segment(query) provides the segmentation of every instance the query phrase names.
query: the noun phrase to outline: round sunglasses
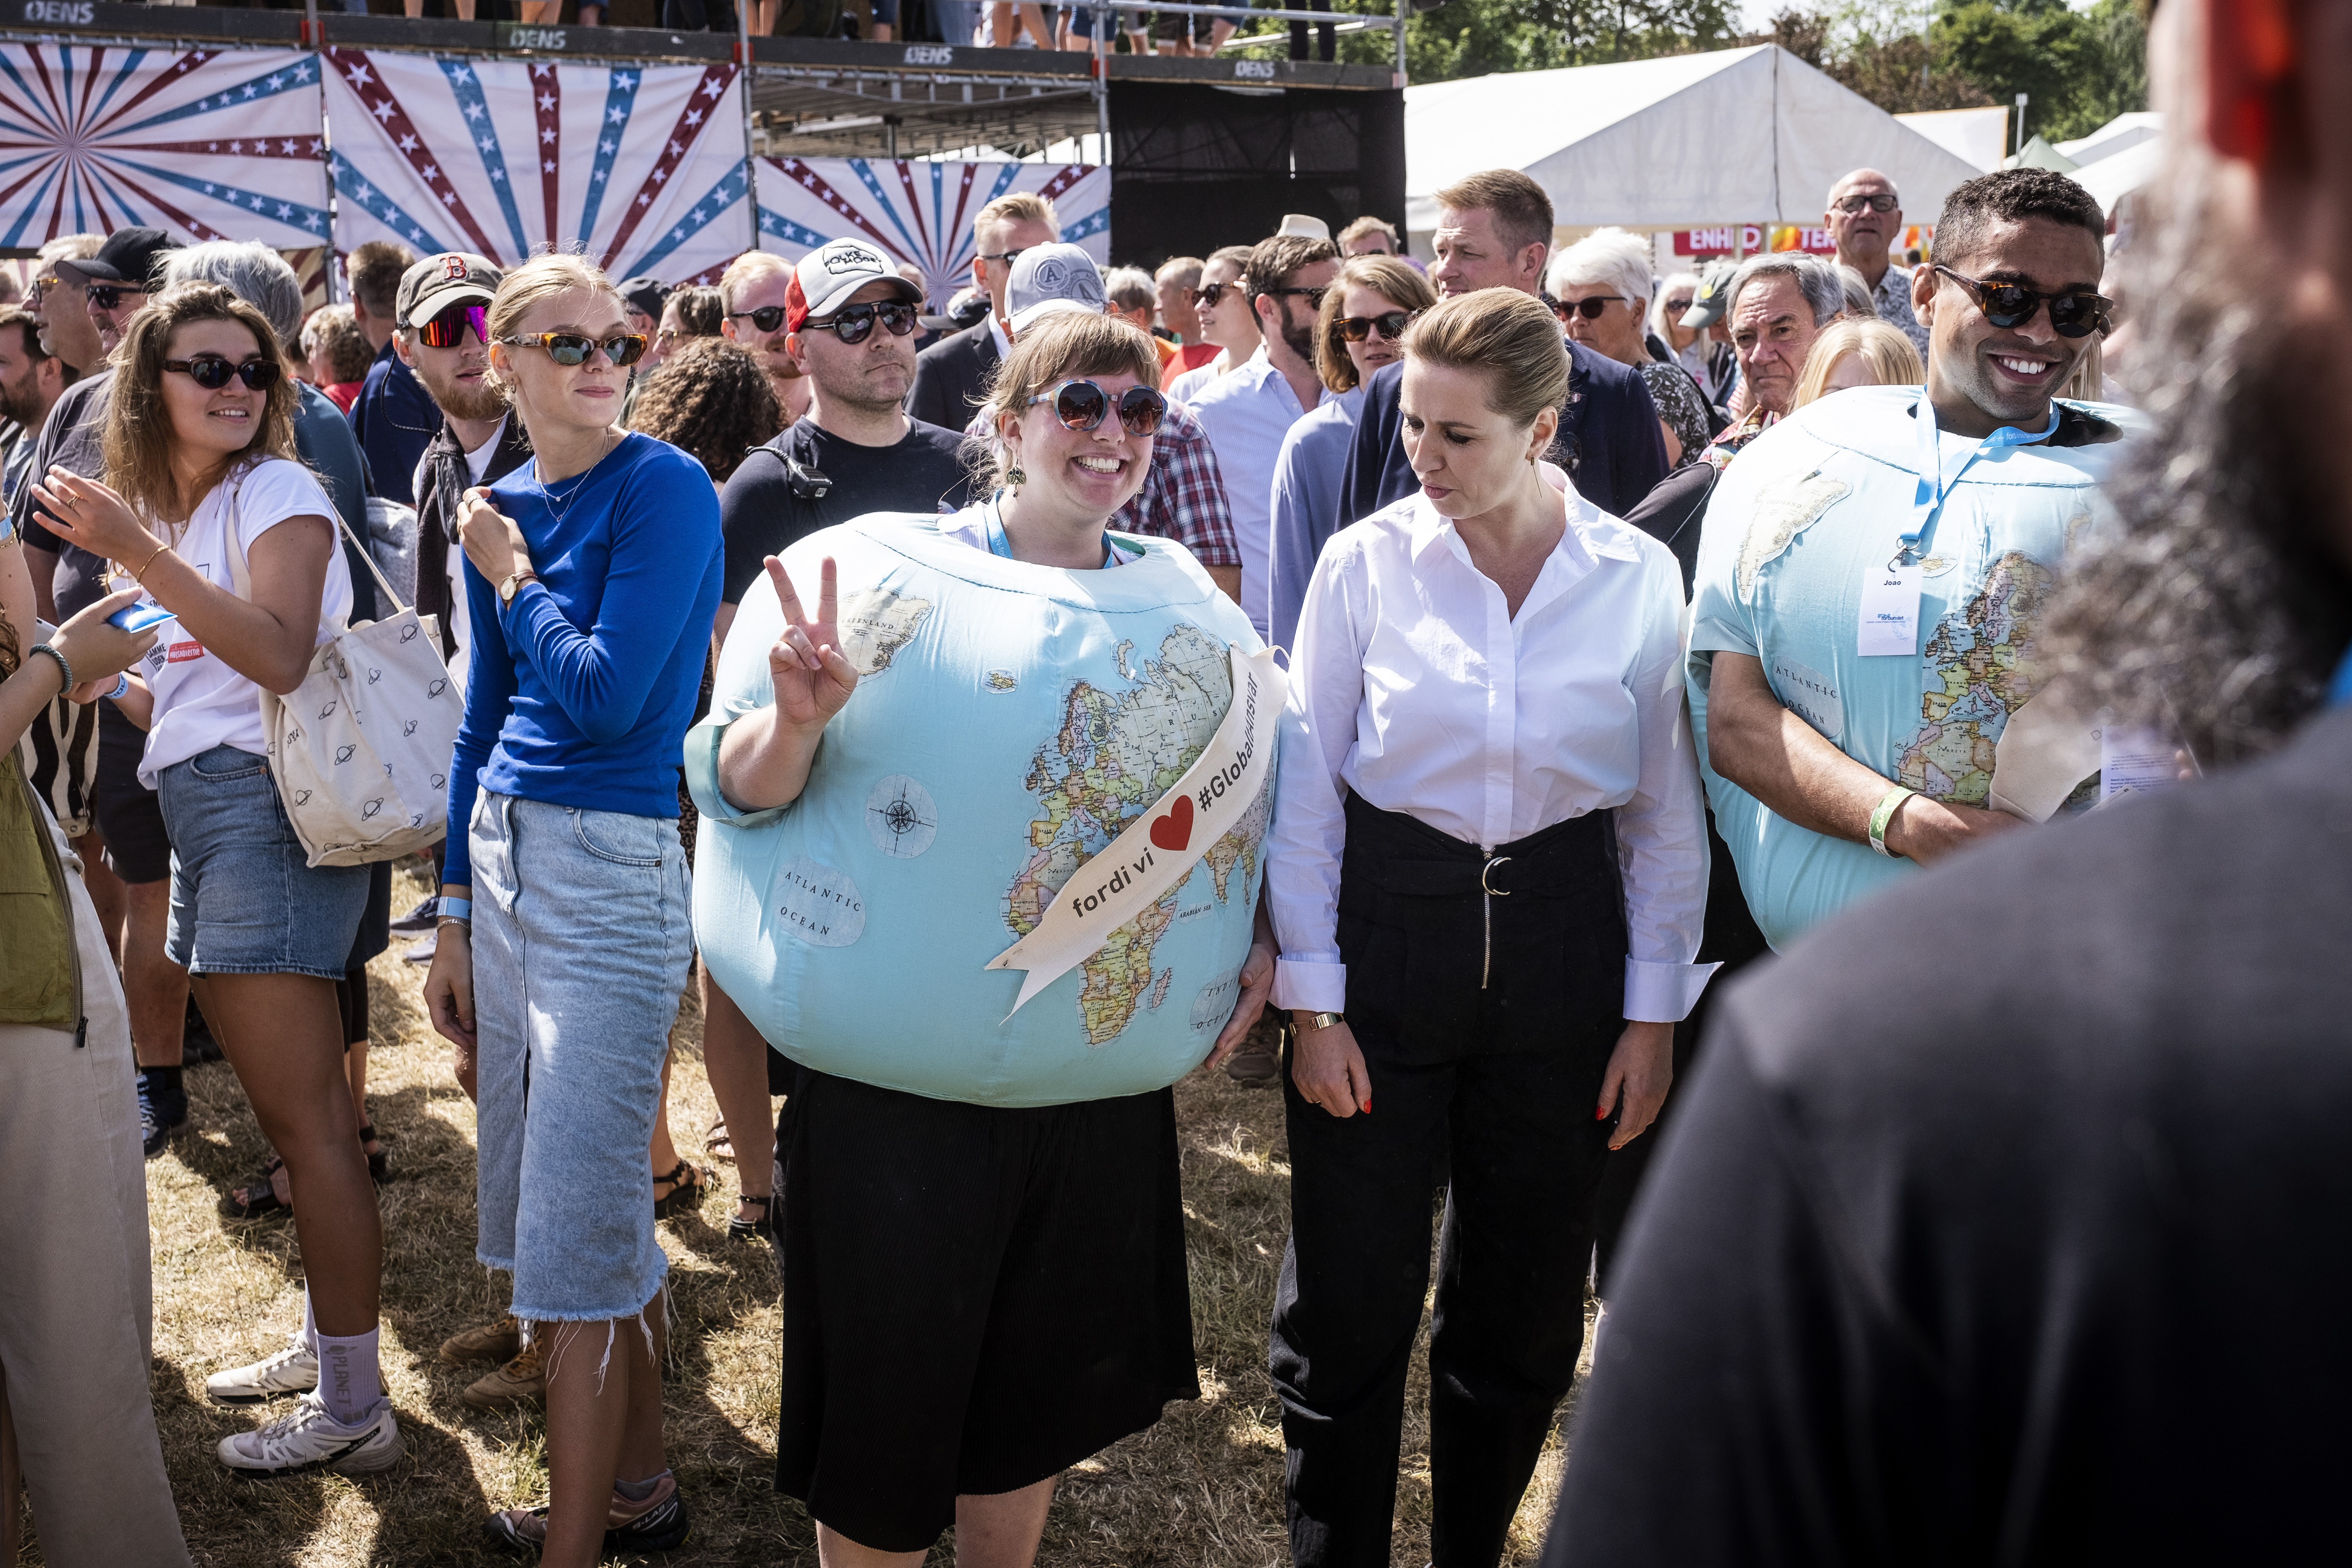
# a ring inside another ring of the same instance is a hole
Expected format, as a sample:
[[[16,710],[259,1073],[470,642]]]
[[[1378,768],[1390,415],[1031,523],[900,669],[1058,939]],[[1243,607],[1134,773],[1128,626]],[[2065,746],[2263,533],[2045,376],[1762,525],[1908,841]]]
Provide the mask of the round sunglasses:
[[[1029,405],[1050,402],[1058,423],[1074,431],[1091,432],[1099,427],[1114,405],[1110,394],[1091,380],[1075,379],[1064,382],[1028,399]],[[1158,391],[1146,386],[1131,387],[1118,396],[1117,405],[1120,421],[1129,435],[1141,438],[1152,437],[1160,430],[1167,411],[1167,402]]]
[[[200,354],[188,359],[163,361],[163,371],[186,374],[201,387],[213,392],[226,387],[232,378],[241,380],[247,388],[262,392],[276,383],[282,368],[277,361],[257,357],[236,363],[218,354]]]
[[[2072,340],[2106,330],[2115,307],[2112,300],[2093,292],[2077,290],[2046,293],[2018,284],[1971,279],[1938,263],[1932,269],[1958,283],[1968,292],[1989,323],[1999,329],[2012,329],[2031,321],[2046,300],[2053,331]]]
[[[1220,301],[1226,290],[1240,289],[1239,283],[1216,282],[1201,285],[1192,290],[1192,297],[1196,306],[1204,305],[1213,307]]]
[[[773,333],[782,325],[786,315],[786,308],[782,306],[767,306],[746,311],[731,311],[727,315],[730,320],[750,319],[757,330],[763,333]]]
[[[1370,317],[1342,317],[1333,323],[1342,340],[1350,342],[1363,342],[1376,331],[1381,338],[1392,342],[1397,341],[1419,312],[1398,310]]]
[[[490,337],[487,324],[487,306],[460,303],[446,307],[417,328],[418,340],[425,346],[439,350],[459,347],[469,326],[478,339],[487,344]]]
[[[600,342],[574,332],[544,332],[502,338],[495,341],[509,346],[535,346],[542,348],[556,364],[574,368],[585,363],[592,353],[601,349],[614,368],[625,368],[636,363],[646,352],[647,341],[644,334],[618,334]]]
[[[825,321],[803,321],[803,331],[834,331],[844,345],[856,345],[869,338],[877,321],[894,338],[909,335],[918,324],[918,313],[914,307],[903,301],[852,304],[839,309]],[[754,321],[762,331],[772,330]]]

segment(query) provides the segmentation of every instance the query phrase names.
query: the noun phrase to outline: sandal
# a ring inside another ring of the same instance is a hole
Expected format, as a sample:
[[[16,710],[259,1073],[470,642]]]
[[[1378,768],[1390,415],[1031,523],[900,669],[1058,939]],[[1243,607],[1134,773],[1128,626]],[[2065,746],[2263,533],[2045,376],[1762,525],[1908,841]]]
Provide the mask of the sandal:
[[[363,1146],[371,1142],[379,1144],[378,1151],[365,1154],[372,1182],[378,1187],[387,1184],[391,1179],[388,1167],[388,1157],[381,1149],[381,1142],[373,1124],[361,1127],[358,1137]]]
[[[291,1214],[290,1185],[283,1197],[277,1189],[285,1180],[284,1161],[274,1153],[264,1166],[242,1186],[231,1189],[218,1203],[219,1213],[226,1218],[236,1220],[252,1220],[280,1212]]]
[[[772,1242],[776,1239],[773,1194],[740,1194],[738,1200],[740,1205],[755,1205],[760,1211],[759,1218],[748,1220],[739,1216],[731,1217],[727,1225],[730,1239],[741,1241],[762,1240]]]
[[[654,1199],[654,1211],[657,1221],[677,1213],[691,1213],[698,1210],[709,1187],[709,1179],[707,1173],[682,1159],[669,1173],[655,1177],[656,1185],[668,1184],[672,1191]]]
[[[732,1160],[733,1154],[731,1140],[723,1117],[714,1121],[707,1131],[705,1141],[706,1152],[715,1158]]]

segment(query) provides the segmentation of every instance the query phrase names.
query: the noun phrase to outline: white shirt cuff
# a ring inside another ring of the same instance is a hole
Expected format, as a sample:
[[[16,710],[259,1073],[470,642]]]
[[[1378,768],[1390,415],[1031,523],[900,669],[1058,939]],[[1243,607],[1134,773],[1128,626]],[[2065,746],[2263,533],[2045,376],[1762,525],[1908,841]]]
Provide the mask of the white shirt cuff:
[[[1691,1012],[1719,963],[1680,964],[1627,959],[1625,966],[1623,1016],[1629,1021],[1675,1023],[1684,1019]]]
[[[1274,994],[1275,1005],[1287,1011],[1343,1012],[1345,1007],[1347,965],[1334,959],[1302,959],[1278,958]]]

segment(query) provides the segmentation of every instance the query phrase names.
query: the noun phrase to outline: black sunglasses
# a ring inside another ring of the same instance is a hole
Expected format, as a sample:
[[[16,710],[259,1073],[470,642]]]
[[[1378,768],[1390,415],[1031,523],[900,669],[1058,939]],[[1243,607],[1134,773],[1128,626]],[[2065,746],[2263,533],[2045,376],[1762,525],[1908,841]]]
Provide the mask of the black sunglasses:
[[[276,383],[282,368],[277,361],[257,357],[234,364],[223,355],[202,354],[183,360],[163,361],[163,370],[186,374],[200,386],[209,391],[224,389],[232,378],[240,379],[248,389],[262,392]]]
[[[1238,284],[1219,282],[1199,285],[1192,292],[1195,305],[1215,306],[1227,289],[1238,288]]]
[[[1328,285],[1317,287],[1277,287],[1265,289],[1258,291],[1261,296],[1276,297],[1291,296],[1304,296],[1308,300],[1311,308],[1319,310],[1322,299],[1328,290]]]
[[[782,306],[768,306],[747,311],[729,312],[729,320],[750,319],[760,332],[772,333],[781,327],[785,318],[786,309]]]
[[[978,253],[978,258],[986,261],[1001,261],[1008,266],[1020,256],[1026,247],[1020,247],[999,253]]]
[[[1587,321],[1597,321],[1609,304],[1621,302],[1621,297],[1602,295],[1574,300],[1559,300],[1558,310],[1564,316],[1573,313]]]
[[[119,307],[127,295],[140,295],[143,300],[146,290],[118,284],[90,284],[86,286],[86,296],[90,305],[104,312],[111,312]]]
[[[480,341],[486,342],[490,339],[487,325],[487,306],[460,303],[448,306],[423,323],[417,330],[419,340],[425,346],[438,350],[455,348],[462,344],[464,333],[469,326]]]
[[[1934,264],[1934,270],[1961,285],[1991,325],[2000,329],[2012,329],[2031,321],[2046,300],[2049,306],[2052,329],[2063,337],[2075,338],[2107,330],[2115,301],[2087,290],[2048,294],[2021,285],[1971,279],[1940,264]]]
[[[555,364],[573,368],[585,363],[599,348],[615,368],[625,368],[637,362],[646,351],[647,340],[644,334],[618,334],[601,342],[575,332],[545,332],[499,339],[499,342],[510,346],[536,346],[544,349]]]
[[[854,304],[841,308],[826,321],[804,321],[803,331],[834,331],[845,345],[856,345],[870,336],[877,321],[894,337],[905,337],[913,331],[918,324],[918,313],[914,307],[901,300]],[[761,331],[772,330],[761,325]]]
[[[1370,317],[1341,317],[1333,323],[1341,338],[1349,342],[1363,342],[1376,331],[1381,338],[1392,342],[1397,340],[1418,313],[1399,310]]]
[[[1866,206],[1874,212],[1885,213],[1895,210],[1899,205],[1899,196],[1884,193],[1872,195],[1852,195],[1836,203],[1837,210],[1849,215],[1858,214]]]
[[[1051,401],[1056,419],[1066,428],[1087,433],[1099,427],[1113,405],[1111,395],[1091,380],[1073,379],[1030,398],[1029,405]],[[1160,430],[1167,410],[1166,400],[1156,389],[1137,385],[1121,394],[1116,401],[1120,421],[1129,434],[1139,438],[1152,437]]]

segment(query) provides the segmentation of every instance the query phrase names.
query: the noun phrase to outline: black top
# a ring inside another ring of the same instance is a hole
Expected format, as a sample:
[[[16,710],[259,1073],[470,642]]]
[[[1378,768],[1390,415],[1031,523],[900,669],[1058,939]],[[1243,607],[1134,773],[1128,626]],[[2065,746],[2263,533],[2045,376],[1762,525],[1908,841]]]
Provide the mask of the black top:
[[[906,406],[908,414],[922,422],[961,432],[982,401],[1000,357],[989,319],[984,319],[974,326],[947,337],[919,353],[916,376]]]
[[[930,513],[961,510],[973,500],[971,476],[961,455],[963,438],[959,433],[916,419],[902,440],[890,447],[862,446],[826,433],[805,417],[747,456],[722,489],[721,508],[725,553],[721,600],[735,605],[761,575],[764,556],[777,553],[814,531],[876,511]],[[831,487],[823,499],[794,494],[783,457],[823,475]]]
[[[443,422],[442,413],[415,375],[398,357],[389,339],[373,362],[348,420],[365,454],[382,497],[413,507],[415,470],[427,445]]]
[[[2343,1400],[2352,1383],[2352,966],[2351,710],[2315,720],[2281,756],[2226,775],[2001,840],[1864,903],[1731,986],[1643,1193],[1580,1422],[1544,1568],[1632,1564],[2042,1564],[2329,1561],[2345,1549],[2337,1491],[2352,1455]]]
[[[1568,341],[1570,368],[1570,399],[1549,457],[1570,473],[1579,494],[1612,515],[1622,518],[1669,472],[1657,409],[1638,372]],[[1370,378],[1342,480],[1339,517],[1343,527],[1366,518],[1419,488],[1402,445],[1398,397],[1403,363],[1382,367]]]
[[[415,499],[419,522],[415,608],[420,616],[437,616],[445,661],[456,656],[455,607],[449,577],[451,550],[463,550],[456,542],[456,519],[466,490],[473,486],[466,453],[445,417],[417,466],[425,486]],[[534,455],[521,418],[509,410],[500,427],[497,443],[479,483],[487,487],[523,466]]]

